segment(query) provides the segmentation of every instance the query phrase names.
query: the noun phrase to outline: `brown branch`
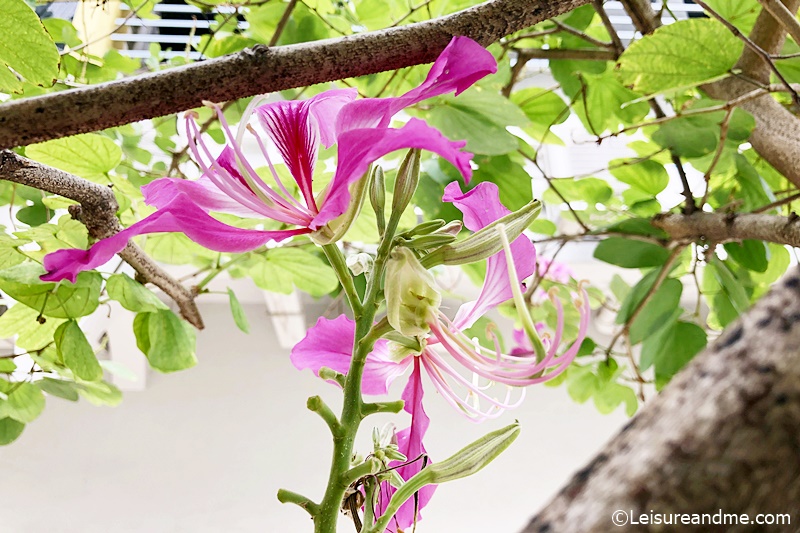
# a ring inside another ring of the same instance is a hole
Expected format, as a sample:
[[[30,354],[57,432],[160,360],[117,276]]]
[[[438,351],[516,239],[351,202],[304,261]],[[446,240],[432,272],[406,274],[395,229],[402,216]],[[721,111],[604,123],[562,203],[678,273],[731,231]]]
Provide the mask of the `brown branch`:
[[[763,214],[732,214],[697,212],[690,215],[678,214],[657,214],[651,221],[652,225],[667,232],[672,240],[699,241],[709,243],[720,243],[750,239],[759,240],[798,247],[800,243],[800,217],[794,215],[789,217]]]
[[[800,515],[797,504],[800,493],[800,463],[797,459],[797,437],[800,432],[800,335],[800,276],[796,267],[738,321],[728,327],[724,334],[686,366],[587,466],[580,470],[555,498],[524,528],[524,533],[551,531],[607,532],[616,529],[612,517],[622,521],[621,510],[637,516],[651,513],[748,514],[753,524],[758,513],[790,513],[792,524],[776,525],[776,531],[794,531]],[[718,531],[759,531],[769,526],[691,526],[652,526],[639,524],[618,528],[627,531]]]
[[[287,25],[296,6],[298,0],[290,0],[289,4],[287,5],[281,18],[278,23],[269,43],[269,46],[272,47],[276,45]]]
[[[116,233],[122,229],[116,216],[118,204],[111,189],[91,182],[62,171],[46,166],[20,156],[9,150],[1,150],[0,155],[0,179],[28,186],[77,201],[80,205],[71,207],[70,213],[85,225],[90,236],[95,239],[102,239]],[[203,328],[203,322],[194,300],[195,295],[173,278],[151,259],[134,243],[129,242],[127,246],[119,255],[134,268],[145,281],[152,283],[175,301],[182,315],[186,320],[199,329]]]
[[[524,49],[511,48],[528,59],[568,60],[612,61],[616,60],[616,53],[614,50],[602,49],[545,49],[523,48]]]
[[[653,10],[650,0],[622,0],[623,7],[628,15],[631,19],[635,28],[643,35],[649,34],[662,25],[660,15]]]
[[[793,38],[795,42],[800,43],[800,23],[792,12],[779,0],[758,0],[761,5],[775,18]]]
[[[778,171],[796,186],[800,186],[800,166],[796,165],[800,158],[800,122],[791,112],[768,94],[744,103],[740,106],[753,115],[757,124],[749,139],[754,149]],[[771,63],[746,46],[735,68],[741,70],[743,77],[731,77],[701,87],[712,97],[721,100],[729,100],[750,92],[759,87],[767,87],[770,81]],[[762,10],[757,19],[749,39],[770,55],[778,54],[782,48],[786,34],[782,27],[766,10]],[[800,1],[796,0],[787,0],[786,5],[789,11],[796,11]]]
[[[618,58],[623,52],[625,48],[619,36],[617,31],[604,8],[602,0],[593,0],[593,6],[598,15],[599,16],[611,39],[611,43],[615,51]]]
[[[261,45],[232,55],[89,87],[13,101],[0,105],[0,148],[7,148],[111,127],[165,115],[200,106],[203,100],[222,102],[249,96],[397,69],[433,61],[455,35],[469,36],[483,45],[491,44],[504,36],[583,5],[590,0],[493,0],[454,14],[420,23],[334,39],[271,48]]]

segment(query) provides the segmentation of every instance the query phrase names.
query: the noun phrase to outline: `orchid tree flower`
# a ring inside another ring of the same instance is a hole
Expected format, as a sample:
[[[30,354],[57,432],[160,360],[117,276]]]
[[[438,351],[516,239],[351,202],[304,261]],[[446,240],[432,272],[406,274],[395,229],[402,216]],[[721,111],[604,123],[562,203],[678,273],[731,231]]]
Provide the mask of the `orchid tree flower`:
[[[423,369],[441,396],[469,419],[479,421],[499,416],[504,410],[520,404],[526,386],[546,381],[563,372],[575,356],[587,332],[590,311],[588,298],[584,290],[577,298],[580,317],[578,338],[562,353],[558,354],[563,332],[563,309],[560,302],[554,302],[559,316],[558,329],[545,346],[534,328],[531,342],[537,348],[523,354],[503,354],[495,339],[495,348],[490,350],[474,342],[464,332],[487,312],[514,297],[521,317],[531,320],[526,304],[516,301],[522,297],[521,281],[533,275],[536,262],[535,247],[523,234],[509,244],[503,230],[498,237],[505,240],[503,250],[488,258],[484,284],[476,300],[462,305],[451,320],[438,309],[438,303],[427,288],[419,286],[427,277],[422,273],[404,289],[399,275],[393,278],[394,291],[400,295],[409,295],[409,301],[426,301],[428,308],[415,310],[393,321],[390,310],[388,317],[394,328],[406,329],[405,333],[416,335],[423,330],[427,332],[421,342],[422,349],[399,360],[393,358],[389,343],[381,340],[367,359],[362,385],[364,392],[369,394],[386,393],[391,382],[413,364],[413,369],[404,394],[405,410],[412,414],[412,422],[406,433],[409,438],[399,450],[410,459],[425,451],[421,441],[429,423],[422,407],[421,373]],[[343,373],[347,372],[353,347],[355,323],[343,316],[333,320],[322,318],[293,349],[290,360],[299,369],[309,368],[318,375],[323,366]],[[464,194],[456,181],[446,186],[443,200],[453,203],[464,215],[464,225],[474,232],[511,213],[500,201],[497,186],[489,182],[481,183]],[[402,529],[411,525],[408,513],[395,516],[395,525]],[[422,466],[412,462],[402,474],[413,474]],[[519,398],[511,402],[513,391],[520,391]],[[420,498],[419,507],[430,497]],[[387,293],[387,308],[392,306]],[[493,394],[499,388],[503,393]]]
[[[67,249],[48,254],[44,259],[45,281],[74,280],[79,272],[101,266],[125,247],[130,239],[139,235],[162,232],[182,232],[202,246],[220,252],[238,253],[252,250],[266,243],[304,234],[330,239],[330,225],[353,205],[351,191],[362,179],[372,163],[390,152],[412,148],[434,152],[454,165],[467,181],[471,176],[470,153],[461,151],[466,141],[451,141],[421,120],[413,118],[400,128],[390,128],[391,119],[403,109],[429,98],[451,92],[457,95],[485,76],[496,71],[496,63],[491,53],[467,37],[455,37],[435,62],[423,84],[399,97],[356,99],[356,89],[330,90],[303,101],[284,101],[259,105],[263,99],[256,98],[247,109],[235,133],[227,123],[221,111],[216,108],[228,144],[217,157],[207,145],[190,113],[186,125],[190,151],[203,173],[200,179],[193,181],[171,178],[159,179],[142,188],[145,202],[157,208],[156,212],[114,235],[95,243],[89,250]],[[313,191],[312,178],[321,143],[326,148],[337,145],[338,163],[332,182],[316,196]],[[210,212],[227,213],[246,217],[267,218],[286,224],[287,229],[265,231],[232,227],[211,217]],[[269,180],[259,175],[241,147],[247,134],[253,136],[271,175]],[[294,197],[278,175],[268,149],[270,143],[276,147],[299,191],[299,198]],[[251,121],[263,131],[260,135]]]

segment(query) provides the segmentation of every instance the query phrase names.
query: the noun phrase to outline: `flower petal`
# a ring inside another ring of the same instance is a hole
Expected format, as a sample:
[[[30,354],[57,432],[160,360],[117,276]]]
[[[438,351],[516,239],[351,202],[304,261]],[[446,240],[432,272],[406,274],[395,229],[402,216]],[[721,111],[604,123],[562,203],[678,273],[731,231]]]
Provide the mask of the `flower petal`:
[[[308,105],[311,113],[317,123],[320,135],[320,140],[327,149],[336,143],[336,119],[343,106],[355,100],[357,93],[357,88],[346,88],[327,91],[315,96],[308,100]]]
[[[262,231],[236,228],[223,223],[213,218],[200,208],[184,193],[179,193],[170,203],[144,219],[110,237],[98,241],[87,250],[75,249],[61,249],[44,257],[44,267],[48,272],[40,278],[45,281],[56,281],[67,279],[73,282],[80,271],[92,269],[104,264],[125,247],[130,239],[139,235],[164,232],[182,232],[195,242],[207,248],[221,252],[239,253],[252,250],[270,241],[279,241],[295,235],[309,233],[307,228],[276,231]]]
[[[410,464],[398,467],[397,472],[404,480],[408,480],[420,471],[425,464],[430,464],[422,441],[429,426],[430,420],[423,407],[422,402],[424,392],[422,386],[420,357],[414,357],[414,367],[407,384],[401,397],[405,401],[404,410],[412,415],[411,426],[397,433],[398,447],[400,452],[406,456]],[[396,532],[409,528],[416,521],[421,520],[420,510],[427,505],[436,489],[436,485],[429,485],[424,487],[417,493],[417,497],[407,500],[400,508],[391,521],[386,531]],[[378,517],[384,513],[391,497],[395,490],[387,481],[381,485],[380,499],[377,511]],[[402,462],[392,462],[389,467],[396,466]],[[421,454],[426,457],[420,459]]]
[[[161,208],[169,204],[175,196],[182,193],[188,195],[197,206],[207,212],[218,212],[232,214],[239,216],[253,218],[264,218],[265,214],[246,207],[218,189],[211,180],[206,177],[202,177],[194,181],[176,178],[164,178],[155,180],[141,188],[146,203],[157,208]]]
[[[305,337],[292,350],[290,358],[293,365],[300,370],[308,368],[318,377],[320,368],[327,367],[343,374],[348,372],[352,357],[355,323],[343,314],[332,320],[322,317],[317,322],[315,326],[309,329]],[[372,352],[368,355],[362,380],[362,393],[372,395],[386,394],[392,381],[404,372],[410,361],[408,359],[399,363],[391,361],[386,340],[378,340]]]
[[[276,146],[299,188],[307,206],[316,212],[316,205],[312,189],[312,176],[317,157],[320,134],[316,119],[310,121],[309,100],[304,101],[280,101],[261,106],[255,109],[261,124]]]
[[[451,182],[445,188],[443,200],[452,203],[463,213],[465,226],[472,231],[477,231],[511,212],[500,202],[498,187],[492,182],[482,182],[466,193],[462,193],[459,183]],[[484,284],[477,300],[463,304],[459,309],[453,322],[458,329],[469,328],[478,318],[494,307],[512,297],[511,287],[508,275],[507,263],[504,252],[501,251],[487,259],[487,266]],[[536,262],[536,251],[530,240],[525,235],[521,235],[510,244],[515,268],[518,274],[518,279],[523,280],[532,275]]]
[[[400,129],[362,129],[349,131],[341,135],[338,140],[338,167],[332,180],[328,194],[319,213],[312,221],[309,227],[315,230],[342,214],[347,209],[350,198],[350,185],[362,177],[371,163],[391,152],[402,149],[417,148],[436,153],[453,164],[467,180],[471,177],[472,172],[469,162],[473,154],[459,150],[465,145],[464,141],[450,141],[437,130],[418,119],[412,119]]]
[[[432,97],[451,92],[457,95],[485,76],[496,72],[497,68],[493,55],[476,42],[466,37],[454,37],[433,64],[425,80],[421,85],[399,97],[378,99],[374,98],[361,99],[343,107],[337,118],[336,130],[338,134],[354,129],[378,127],[388,127],[391,118],[402,109]]]

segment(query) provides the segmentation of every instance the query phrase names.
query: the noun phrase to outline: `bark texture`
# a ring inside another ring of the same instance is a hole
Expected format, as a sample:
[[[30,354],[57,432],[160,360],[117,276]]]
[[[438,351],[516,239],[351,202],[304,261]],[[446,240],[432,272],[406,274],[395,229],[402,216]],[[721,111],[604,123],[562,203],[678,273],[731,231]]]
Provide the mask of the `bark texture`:
[[[800,523],[800,329],[800,271],[795,267],[773,289],[678,374],[664,391],[642,410],[526,527],[523,532],[604,532],[616,530],[611,514],[621,510],[638,515],[652,513],[748,513],[752,519],[759,513],[790,513],[792,526],[672,526],[630,525],[622,531],[797,531]]]
[[[121,230],[121,226],[116,216],[118,204],[111,189],[48,166],[41,164],[20,156],[9,150],[1,150],[0,155],[0,179],[28,186],[77,201],[81,205],[72,205],[69,210],[71,215],[86,225],[90,238],[101,239],[110,236]],[[166,272],[137,246],[130,241],[125,249],[118,254],[136,270],[141,281],[152,283],[174,300],[184,318],[198,329],[203,329],[204,325],[194,300],[195,295]]]
[[[98,130],[173,113],[200,106],[203,100],[217,102],[397,69],[432,62],[455,35],[468,36],[485,46],[504,36],[580,6],[590,0],[493,0],[451,15],[420,23],[334,39],[279,47],[258,46],[232,55],[146,75],[132,77],[104,84],[13,101],[0,106],[0,149]]]
[[[800,217],[795,215],[789,217],[761,214],[735,214],[696,212],[692,215],[676,214],[659,214],[651,220],[652,225],[666,231],[672,240],[703,241],[707,243],[721,243],[752,239],[800,247]]]

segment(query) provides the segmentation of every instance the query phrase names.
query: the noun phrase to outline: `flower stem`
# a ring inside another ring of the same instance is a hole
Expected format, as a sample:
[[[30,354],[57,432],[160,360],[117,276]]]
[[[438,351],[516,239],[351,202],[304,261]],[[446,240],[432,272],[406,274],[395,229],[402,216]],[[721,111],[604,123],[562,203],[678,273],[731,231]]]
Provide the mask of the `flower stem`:
[[[353,279],[346,264],[345,258],[341,251],[335,243],[322,245],[322,248],[330,264],[336,273],[341,284],[354,315],[357,317],[361,314],[362,305],[355,287]]]

